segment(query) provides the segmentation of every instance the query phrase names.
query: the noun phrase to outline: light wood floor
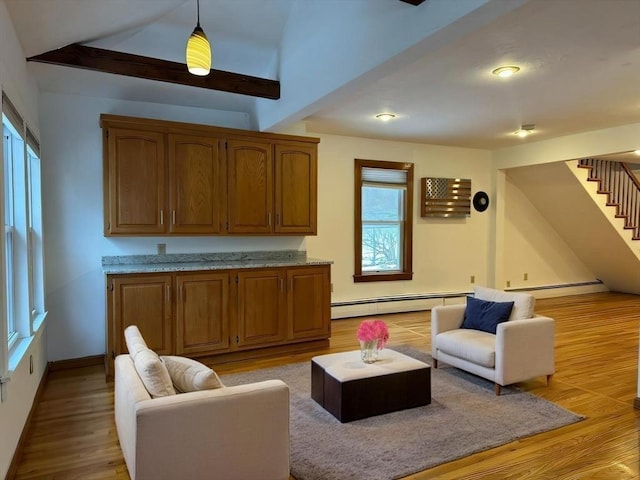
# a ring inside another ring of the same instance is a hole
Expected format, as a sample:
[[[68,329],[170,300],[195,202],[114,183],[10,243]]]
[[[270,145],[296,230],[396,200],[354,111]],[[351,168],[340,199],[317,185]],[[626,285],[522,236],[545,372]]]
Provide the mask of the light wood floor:
[[[632,407],[637,393],[638,331],[640,320],[640,296],[605,293],[537,300],[536,312],[556,318],[556,374],[548,388],[542,378],[521,384],[522,388],[587,417],[585,421],[508,444],[413,475],[406,479],[606,479],[619,480],[640,478],[639,438],[640,411]],[[103,368],[87,367],[51,373],[41,402],[37,410],[18,469],[17,479],[129,479],[119,448],[113,418],[113,384],[105,384]],[[218,373],[229,373],[305,360],[316,354],[355,349],[355,329],[361,319],[333,321],[333,334],[330,350],[286,357],[216,366]],[[390,327],[390,346],[403,344],[430,348],[429,312],[414,313],[386,315],[384,319]]]

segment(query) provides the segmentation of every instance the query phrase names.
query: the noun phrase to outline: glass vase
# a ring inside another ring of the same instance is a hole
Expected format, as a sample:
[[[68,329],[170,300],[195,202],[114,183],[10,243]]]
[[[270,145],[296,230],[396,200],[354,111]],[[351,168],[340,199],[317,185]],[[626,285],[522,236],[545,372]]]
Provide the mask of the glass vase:
[[[378,344],[377,339],[373,341],[360,341],[361,351],[361,357],[364,363],[373,363],[377,361],[379,352],[378,348]]]

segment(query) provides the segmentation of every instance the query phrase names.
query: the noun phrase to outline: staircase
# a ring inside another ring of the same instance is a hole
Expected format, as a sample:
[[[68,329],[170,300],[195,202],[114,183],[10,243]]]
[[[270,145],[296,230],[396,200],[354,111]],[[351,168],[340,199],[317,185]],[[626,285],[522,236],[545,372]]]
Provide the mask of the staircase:
[[[640,182],[626,163],[598,159],[588,158],[579,160],[578,167],[590,169],[587,181],[598,181],[598,193],[607,195],[607,206],[616,207],[616,217],[624,219],[624,228],[632,231],[632,240],[640,240]]]

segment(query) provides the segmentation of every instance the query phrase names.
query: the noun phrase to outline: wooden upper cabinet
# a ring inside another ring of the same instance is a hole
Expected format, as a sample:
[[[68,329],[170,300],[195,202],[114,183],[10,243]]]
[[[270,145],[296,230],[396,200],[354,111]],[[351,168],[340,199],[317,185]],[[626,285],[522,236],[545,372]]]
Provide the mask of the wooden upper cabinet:
[[[259,142],[244,140],[228,140],[227,145],[228,193],[228,233],[269,233],[273,231],[273,163],[272,144],[268,142]]]
[[[283,233],[316,234],[317,200],[317,145],[301,145],[276,143],[275,148],[275,232]]]
[[[317,231],[317,138],[256,132],[200,125],[116,116],[103,114],[100,119],[104,134],[104,232],[106,236],[119,235],[315,235]]]
[[[111,128],[106,131],[108,147],[106,172],[105,199],[107,210],[105,214],[105,235],[116,234],[160,234],[166,231],[164,219],[166,207],[165,182],[165,151],[164,134],[154,132]]]
[[[169,189],[170,233],[217,234],[223,232],[223,225],[226,220],[226,211],[224,190],[225,178],[224,166],[220,156],[219,139],[212,137],[204,137],[168,134]]]
[[[228,272],[221,273],[207,273],[179,274],[176,278],[176,287],[178,300],[176,310],[176,351],[178,355],[186,354],[211,353],[223,351],[229,348],[229,292],[230,276]]]

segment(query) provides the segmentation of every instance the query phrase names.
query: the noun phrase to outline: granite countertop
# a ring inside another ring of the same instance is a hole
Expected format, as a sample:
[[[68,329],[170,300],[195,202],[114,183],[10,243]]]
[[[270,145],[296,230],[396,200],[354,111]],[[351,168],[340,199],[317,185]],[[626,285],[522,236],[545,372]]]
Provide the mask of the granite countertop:
[[[102,269],[105,274],[152,273],[163,272],[198,271],[255,268],[282,267],[310,265],[321,265],[332,264],[332,261],[312,258],[308,258],[305,251],[263,251],[259,252],[235,252],[184,254],[111,256],[102,257]]]

